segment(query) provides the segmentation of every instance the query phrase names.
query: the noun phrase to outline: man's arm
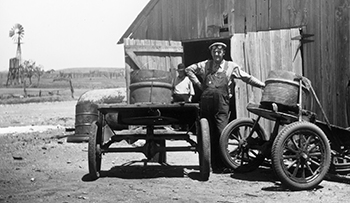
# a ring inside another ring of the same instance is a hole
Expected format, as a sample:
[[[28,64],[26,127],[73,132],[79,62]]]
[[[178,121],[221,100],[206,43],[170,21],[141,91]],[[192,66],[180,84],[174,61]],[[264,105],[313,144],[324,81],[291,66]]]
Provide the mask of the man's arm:
[[[189,83],[190,95],[195,95],[195,91],[193,85],[193,84],[189,79]]]
[[[190,80],[193,84],[201,89],[202,89],[201,84],[201,83],[197,77],[196,75],[203,75],[205,70],[205,62],[207,61],[202,61],[204,62],[198,62],[200,63],[193,64],[189,66],[185,69],[186,74],[189,78]]]
[[[230,64],[233,70],[231,76],[235,78],[240,79],[248,84],[249,84],[256,87],[261,88],[265,87],[265,83],[261,81],[257,78],[247,73],[240,68],[237,64],[233,63]]]

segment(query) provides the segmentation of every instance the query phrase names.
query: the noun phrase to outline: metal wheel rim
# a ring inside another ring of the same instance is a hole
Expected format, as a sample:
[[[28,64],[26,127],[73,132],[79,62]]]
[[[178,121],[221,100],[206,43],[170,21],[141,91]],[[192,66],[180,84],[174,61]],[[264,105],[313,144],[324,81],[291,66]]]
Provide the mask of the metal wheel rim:
[[[323,169],[325,162],[324,156],[326,148],[325,144],[321,138],[317,134],[312,131],[307,131],[303,130],[303,134],[299,131],[294,132],[287,137],[283,143],[283,151],[280,158],[281,162],[282,169],[284,172],[292,181],[300,183],[306,183],[311,182],[317,178]]]

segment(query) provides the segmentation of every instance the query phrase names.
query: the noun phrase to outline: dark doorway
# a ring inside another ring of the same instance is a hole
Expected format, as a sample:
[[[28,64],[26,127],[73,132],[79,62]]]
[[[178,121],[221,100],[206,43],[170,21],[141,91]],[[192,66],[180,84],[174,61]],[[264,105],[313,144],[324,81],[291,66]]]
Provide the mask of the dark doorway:
[[[186,66],[186,67],[192,64],[212,58],[210,52],[208,48],[212,43],[217,42],[222,42],[226,44],[227,46],[226,53],[224,59],[228,61],[231,61],[230,44],[230,38],[220,38],[218,39],[201,40],[193,41],[185,41],[181,44],[183,44],[184,56],[184,62]]]

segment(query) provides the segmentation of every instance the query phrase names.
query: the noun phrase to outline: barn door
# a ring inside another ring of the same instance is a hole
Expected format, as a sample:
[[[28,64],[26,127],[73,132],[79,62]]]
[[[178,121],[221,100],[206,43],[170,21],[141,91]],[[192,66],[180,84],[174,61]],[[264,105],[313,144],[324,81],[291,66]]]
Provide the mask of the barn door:
[[[284,70],[293,72],[300,75],[303,73],[302,66],[302,61],[301,54],[299,49],[300,43],[298,40],[292,40],[292,38],[300,35],[299,28],[294,28],[292,29],[276,30],[256,32],[249,32],[245,34],[235,34],[231,39],[231,59],[241,65],[245,71],[258,78],[263,81],[265,81],[270,70]],[[236,95],[236,101],[237,117],[253,117],[256,115],[249,115],[246,107],[248,103],[254,103],[259,104],[261,99],[262,93],[260,89],[251,87],[242,82],[237,82],[235,91]],[[271,123],[268,121],[263,121],[267,131],[271,127]]]
[[[183,58],[183,49],[182,45],[180,41],[170,41],[148,40],[124,39],[124,44],[126,72],[125,74],[126,78],[127,93],[128,103],[130,94],[129,90],[130,82],[130,72],[134,70],[142,69],[157,70],[170,71],[175,78],[177,65],[182,62]]]

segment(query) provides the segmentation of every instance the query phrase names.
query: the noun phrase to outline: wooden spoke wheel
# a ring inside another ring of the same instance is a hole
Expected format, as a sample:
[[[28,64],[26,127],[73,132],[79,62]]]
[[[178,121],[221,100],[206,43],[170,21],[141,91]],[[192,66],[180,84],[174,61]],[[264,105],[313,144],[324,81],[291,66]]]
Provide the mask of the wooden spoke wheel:
[[[277,176],[285,186],[293,190],[307,190],[316,187],[323,179],[329,170],[331,162],[331,151],[329,142],[323,131],[315,125],[309,122],[302,121],[290,124],[284,127],[277,136],[273,144],[271,153],[273,169],[274,169]]]
[[[248,118],[241,118],[232,121],[225,127],[221,135],[220,140],[220,147],[223,160],[227,165],[233,169],[238,170],[241,172],[247,172],[252,171],[258,168],[264,160],[265,158],[263,154],[263,148],[266,143],[265,135],[262,129],[258,123],[254,126],[255,120]]]

